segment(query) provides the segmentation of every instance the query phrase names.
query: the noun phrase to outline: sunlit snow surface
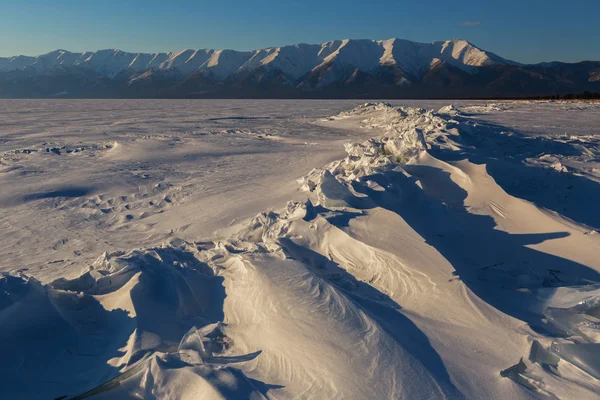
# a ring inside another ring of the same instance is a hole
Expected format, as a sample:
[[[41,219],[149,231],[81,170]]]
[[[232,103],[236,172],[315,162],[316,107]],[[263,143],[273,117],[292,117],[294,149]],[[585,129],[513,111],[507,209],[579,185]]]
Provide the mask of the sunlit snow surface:
[[[571,102],[494,102],[404,101],[363,104],[359,101],[242,101],[34,100],[0,102],[0,276],[0,398],[261,398],[562,398],[590,399],[600,397],[600,234],[600,104]]]

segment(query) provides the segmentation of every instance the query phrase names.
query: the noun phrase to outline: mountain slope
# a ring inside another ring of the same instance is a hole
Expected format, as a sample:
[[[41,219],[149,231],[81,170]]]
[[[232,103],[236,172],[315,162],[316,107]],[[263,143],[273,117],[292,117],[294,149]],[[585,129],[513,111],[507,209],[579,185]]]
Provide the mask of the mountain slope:
[[[60,96],[83,97],[356,97],[477,97],[524,96],[584,91],[600,91],[600,63],[588,62],[575,64],[553,63],[522,65],[481,49],[466,41],[458,39],[428,43],[419,43],[395,38],[386,40],[336,40],[314,45],[306,44],[268,48],[245,52],[207,49],[162,53],[130,53],[115,49],[81,53],[58,50],[35,57],[21,56],[0,58],[0,97],[43,97]],[[82,74],[87,78],[83,81],[79,78]]]

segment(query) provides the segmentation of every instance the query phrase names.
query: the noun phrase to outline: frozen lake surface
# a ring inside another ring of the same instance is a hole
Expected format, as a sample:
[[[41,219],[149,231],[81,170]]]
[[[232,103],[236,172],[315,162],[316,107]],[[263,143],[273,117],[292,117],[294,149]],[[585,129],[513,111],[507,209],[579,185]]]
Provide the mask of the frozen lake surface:
[[[142,398],[455,398],[597,398],[600,394],[600,319],[600,234],[600,103],[564,102],[399,101],[364,105],[364,101],[317,100],[1,100],[0,105],[0,301],[0,398]]]
[[[290,193],[298,190],[295,180],[314,168],[344,155],[343,142],[364,135],[353,131],[325,128],[313,124],[314,120],[351,108],[359,102],[211,101],[155,101],[139,100],[39,101],[0,101],[0,149],[2,153],[0,209],[4,241],[0,256],[1,269],[29,268],[31,273],[43,279],[53,279],[66,273],[61,267],[93,261],[101,252],[156,244],[167,238],[170,232],[192,238],[207,237],[238,218],[249,217],[269,207],[284,205]]]

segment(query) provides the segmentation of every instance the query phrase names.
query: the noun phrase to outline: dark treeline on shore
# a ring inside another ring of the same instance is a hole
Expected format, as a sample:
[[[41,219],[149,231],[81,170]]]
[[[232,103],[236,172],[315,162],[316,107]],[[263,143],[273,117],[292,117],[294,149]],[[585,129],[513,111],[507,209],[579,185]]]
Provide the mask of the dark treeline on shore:
[[[533,97],[530,99],[549,100],[582,100],[580,99],[587,100],[600,100],[600,93],[597,93],[585,91],[584,93],[571,94],[544,96],[539,96]]]

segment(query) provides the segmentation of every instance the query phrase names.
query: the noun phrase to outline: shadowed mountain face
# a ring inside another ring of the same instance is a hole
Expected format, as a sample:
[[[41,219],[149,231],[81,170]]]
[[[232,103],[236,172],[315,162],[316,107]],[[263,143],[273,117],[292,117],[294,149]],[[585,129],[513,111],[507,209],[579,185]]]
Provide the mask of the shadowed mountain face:
[[[114,97],[231,98],[427,98],[518,97],[600,91],[600,62],[587,61],[573,64],[555,62],[530,65],[522,65],[478,48],[467,41],[457,39],[430,43],[419,43],[398,39],[383,40],[336,40],[317,45],[302,44],[243,52],[228,50],[187,50],[178,52],[146,54],[109,50],[81,53],[58,50],[35,57],[23,56],[0,58],[0,98],[41,97]]]

